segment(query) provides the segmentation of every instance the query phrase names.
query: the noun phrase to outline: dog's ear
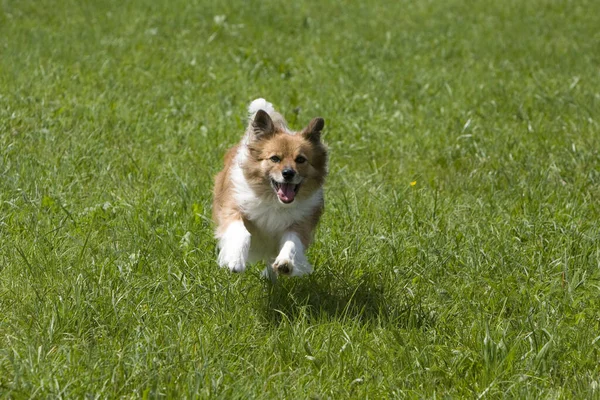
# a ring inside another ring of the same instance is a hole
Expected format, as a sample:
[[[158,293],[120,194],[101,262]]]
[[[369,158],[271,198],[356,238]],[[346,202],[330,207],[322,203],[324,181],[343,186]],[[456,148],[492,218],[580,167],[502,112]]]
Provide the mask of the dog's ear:
[[[314,143],[320,142],[321,133],[324,127],[324,119],[319,117],[315,117],[317,118],[312,119],[308,126],[304,129],[302,133],[305,138]]]
[[[271,118],[267,112],[261,109],[257,111],[257,112],[252,123],[252,128],[255,135],[255,138],[259,139],[267,137],[271,135],[275,132],[274,124]]]

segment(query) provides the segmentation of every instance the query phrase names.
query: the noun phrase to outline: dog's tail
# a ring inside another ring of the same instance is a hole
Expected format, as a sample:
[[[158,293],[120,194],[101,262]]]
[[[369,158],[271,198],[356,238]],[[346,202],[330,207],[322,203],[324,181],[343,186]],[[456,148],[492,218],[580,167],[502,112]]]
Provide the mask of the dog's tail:
[[[280,129],[284,131],[290,132],[286,121],[282,115],[274,109],[273,105],[269,102],[263,98],[257,98],[251,102],[248,108],[249,120],[249,124],[251,124],[256,114],[260,110],[264,110],[271,118],[276,126]]]
[[[253,120],[256,113],[261,109],[267,112],[271,117],[276,112],[272,104],[263,98],[257,98],[251,102],[248,108],[249,120]]]

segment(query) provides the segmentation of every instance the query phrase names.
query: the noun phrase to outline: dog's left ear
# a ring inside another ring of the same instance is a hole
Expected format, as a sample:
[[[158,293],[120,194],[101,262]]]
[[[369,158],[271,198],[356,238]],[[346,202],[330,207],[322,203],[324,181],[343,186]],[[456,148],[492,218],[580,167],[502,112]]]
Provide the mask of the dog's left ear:
[[[273,134],[275,130],[273,122],[271,118],[265,110],[258,110],[252,123],[252,129],[255,135],[255,138],[258,139],[268,137]]]
[[[324,127],[324,119],[319,117],[315,117],[317,118],[312,119],[308,126],[304,129],[302,133],[305,138],[314,143],[320,142],[321,133]]]

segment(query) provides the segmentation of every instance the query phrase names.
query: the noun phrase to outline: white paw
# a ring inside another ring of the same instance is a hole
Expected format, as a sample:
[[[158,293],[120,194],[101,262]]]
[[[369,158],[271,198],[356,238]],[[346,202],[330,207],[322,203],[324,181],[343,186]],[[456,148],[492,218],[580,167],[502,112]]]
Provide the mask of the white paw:
[[[240,262],[231,262],[233,263],[229,263],[227,266],[231,272],[236,273],[241,273],[245,271],[245,264]]]
[[[279,275],[284,275],[291,276],[294,270],[294,265],[293,261],[287,258],[280,258],[276,259],[272,266],[273,267],[273,271]]]
[[[242,221],[235,221],[230,224],[223,235],[219,238],[219,247],[218,264],[223,268],[227,268],[232,272],[239,273],[244,272],[246,266],[246,262],[250,245],[250,234],[246,229]]]
[[[220,251],[218,259],[218,263],[221,268],[225,268],[229,269],[232,273],[239,273],[244,272],[246,267],[245,262],[243,256],[239,255],[232,255],[231,253],[224,250]]]
[[[292,276],[300,276],[310,274],[313,270],[312,266],[308,262],[304,261],[297,260],[293,260],[289,258],[278,257],[275,261],[272,266],[274,272],[279,275]]]

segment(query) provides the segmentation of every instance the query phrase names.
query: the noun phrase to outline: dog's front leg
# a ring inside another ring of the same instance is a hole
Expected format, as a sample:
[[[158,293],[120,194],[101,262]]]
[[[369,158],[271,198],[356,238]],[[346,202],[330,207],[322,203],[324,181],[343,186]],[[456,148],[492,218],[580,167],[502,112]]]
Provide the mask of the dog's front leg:
[[[281,246],[280,251],[273,265],[273,269],[277,274],[293,276],[299,276],[311,273],[314,270],[307,260],[304,253],[304,246],[300,238],[296,232],[286,232],[281,239]]]
[[[226,268],[233,272],[244,272],[251,242],[251,237],[242,220],[235,220],[228,225],[224,232],[219,238],[219,250],[218,262],[221,267]]]

